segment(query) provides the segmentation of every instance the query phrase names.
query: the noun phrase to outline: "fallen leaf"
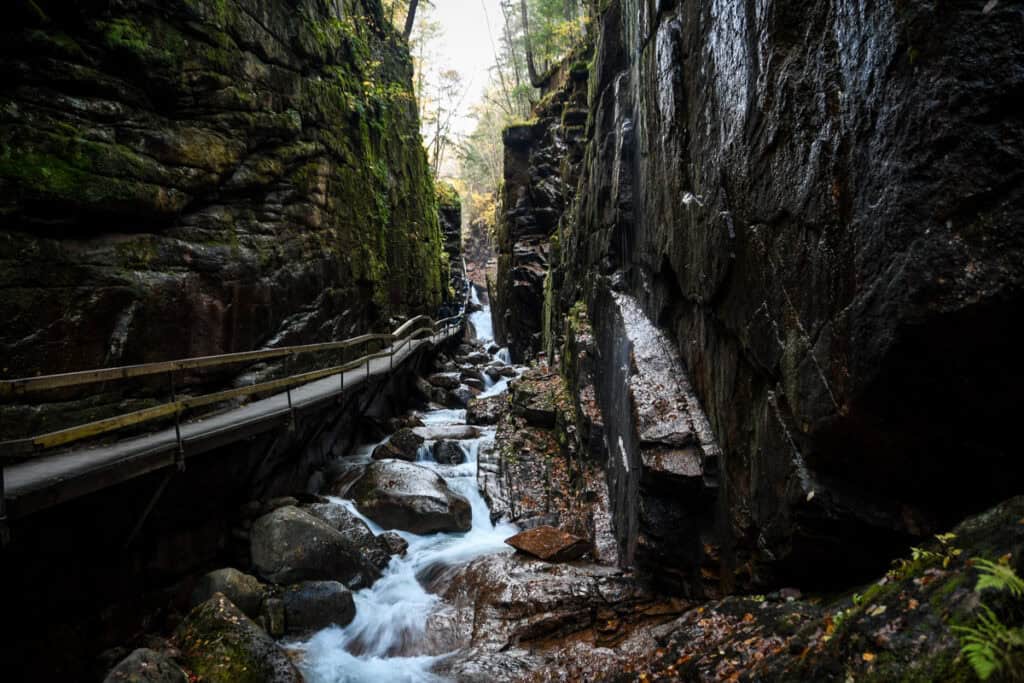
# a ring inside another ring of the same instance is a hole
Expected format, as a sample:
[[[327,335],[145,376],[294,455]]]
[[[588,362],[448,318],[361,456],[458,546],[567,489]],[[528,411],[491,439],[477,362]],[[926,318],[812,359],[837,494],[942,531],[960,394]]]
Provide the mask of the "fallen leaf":
[[[863,652],[862,657],[863,661],[868,662],[872,662],[876,657],[876,655],[870,652]]]

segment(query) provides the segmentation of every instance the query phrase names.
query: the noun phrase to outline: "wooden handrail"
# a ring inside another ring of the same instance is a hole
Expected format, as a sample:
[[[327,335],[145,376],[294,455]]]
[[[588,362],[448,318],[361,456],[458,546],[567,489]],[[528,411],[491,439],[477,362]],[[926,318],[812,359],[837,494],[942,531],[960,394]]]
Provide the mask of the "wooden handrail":
[[[0,397],[16,396],[48,390],[176,372],[182,370],[215,367],[242,362],[292,356],[300,354],[349,348],[374,341],[384,341],[390,344],[386,350],[370,353],[344,364],[204,395],[173,400],[167,403],[40,435],[0,443],[0,460],[38,455],[43,451],[158,419],[176,416],[187,410],[238,398],[285,389],[289,391],[293,387],[352,370],[365,364],[368,374],[371,360],[392,356],[403,344],[409,345],[415,339],[426,334],[437,334],[446,323],[465,317],[464,301],[459,314],[435,322],[428,315],[417,316],[402,324],[392,334],[368,334],[342,341],[296,346],[94,370],[4,381],[0,385]]]

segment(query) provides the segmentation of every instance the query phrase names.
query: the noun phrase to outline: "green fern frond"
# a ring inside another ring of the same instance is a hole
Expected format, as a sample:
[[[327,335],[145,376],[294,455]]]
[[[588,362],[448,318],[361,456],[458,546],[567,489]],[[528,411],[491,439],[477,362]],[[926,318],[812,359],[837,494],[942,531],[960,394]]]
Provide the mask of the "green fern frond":
[[[975,558],[974,562],[980,574],[975,590],[980,592],[986,589],[1009,592],[1013,597],[1018,599],[1024,596],[1024,581],[1014,571],[1011,567],[995,562],[981,558]]]

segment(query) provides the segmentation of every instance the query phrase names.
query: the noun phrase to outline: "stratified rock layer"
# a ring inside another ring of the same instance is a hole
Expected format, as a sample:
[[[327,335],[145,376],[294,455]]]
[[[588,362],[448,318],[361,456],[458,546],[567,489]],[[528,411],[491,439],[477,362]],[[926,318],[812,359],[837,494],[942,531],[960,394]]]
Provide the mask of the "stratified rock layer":
[[[444,288],[436,199],[420,140],[407,47],[386,21],[379,1],[150,0],[128,3],[74,3],[40,0],[15,4],[5,18],[0,64],[4,85],[0,98],[0,309],[3,376],[22,376],[214,354],[353,336],[395,313],[436,311]],[[5,420],[5,429],[28,432],[55,426],[36,411],[26,411],[25,419]],[[75,420],[65,407],[60,418]]]

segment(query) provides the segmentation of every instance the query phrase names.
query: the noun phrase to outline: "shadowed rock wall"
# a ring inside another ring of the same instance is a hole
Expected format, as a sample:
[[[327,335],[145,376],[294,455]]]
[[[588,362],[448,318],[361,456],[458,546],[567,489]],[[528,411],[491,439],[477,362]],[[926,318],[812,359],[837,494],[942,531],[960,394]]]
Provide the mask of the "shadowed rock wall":
[[[573,197],[583,158],[587,75],[586,63],[570,60],[553,74],[535,111],[536,120],[504,130],[504,182],[497,229],[497,275],[492,287],[492,314],[497,342],[509,348],[513,360],[521,362],[544,349],[542,332],[546,277],[551,267],[552,238],[557,245],[556,229]]]
[[[648,316],[674,339],[721,448],[718,508],[727,565],[743,570],[723,576],[725,582],[828,581],[876,570],[907,537],[927,534],[1015,492],[1023,471],[1013,428],[1015,378],[1023,376],[1022,337],[1015,322],[1024,310],[1024,184],[1024,122],[1017,113],[1024,102],[1024,32],[1019,3],[893,3],[772,1],[757,3],[618,0],[602,12],[591,76],[587,151],[572,220],[564,224],[553,306],[561,319],[580,298],[592,306],[609,282],[637,297]],[[595,336],[602,339],[601,317],[594,318]]]
[[[17,0],[5,5],[0,54],[0,311],[2,376],[14,377],[220,353],[354,336],[372,327],[388,328],[390,315],[435,312],[444,286],[436,200],[420,138],[407,47],[385,20],[378,0],[85,0],[78,2]]]

